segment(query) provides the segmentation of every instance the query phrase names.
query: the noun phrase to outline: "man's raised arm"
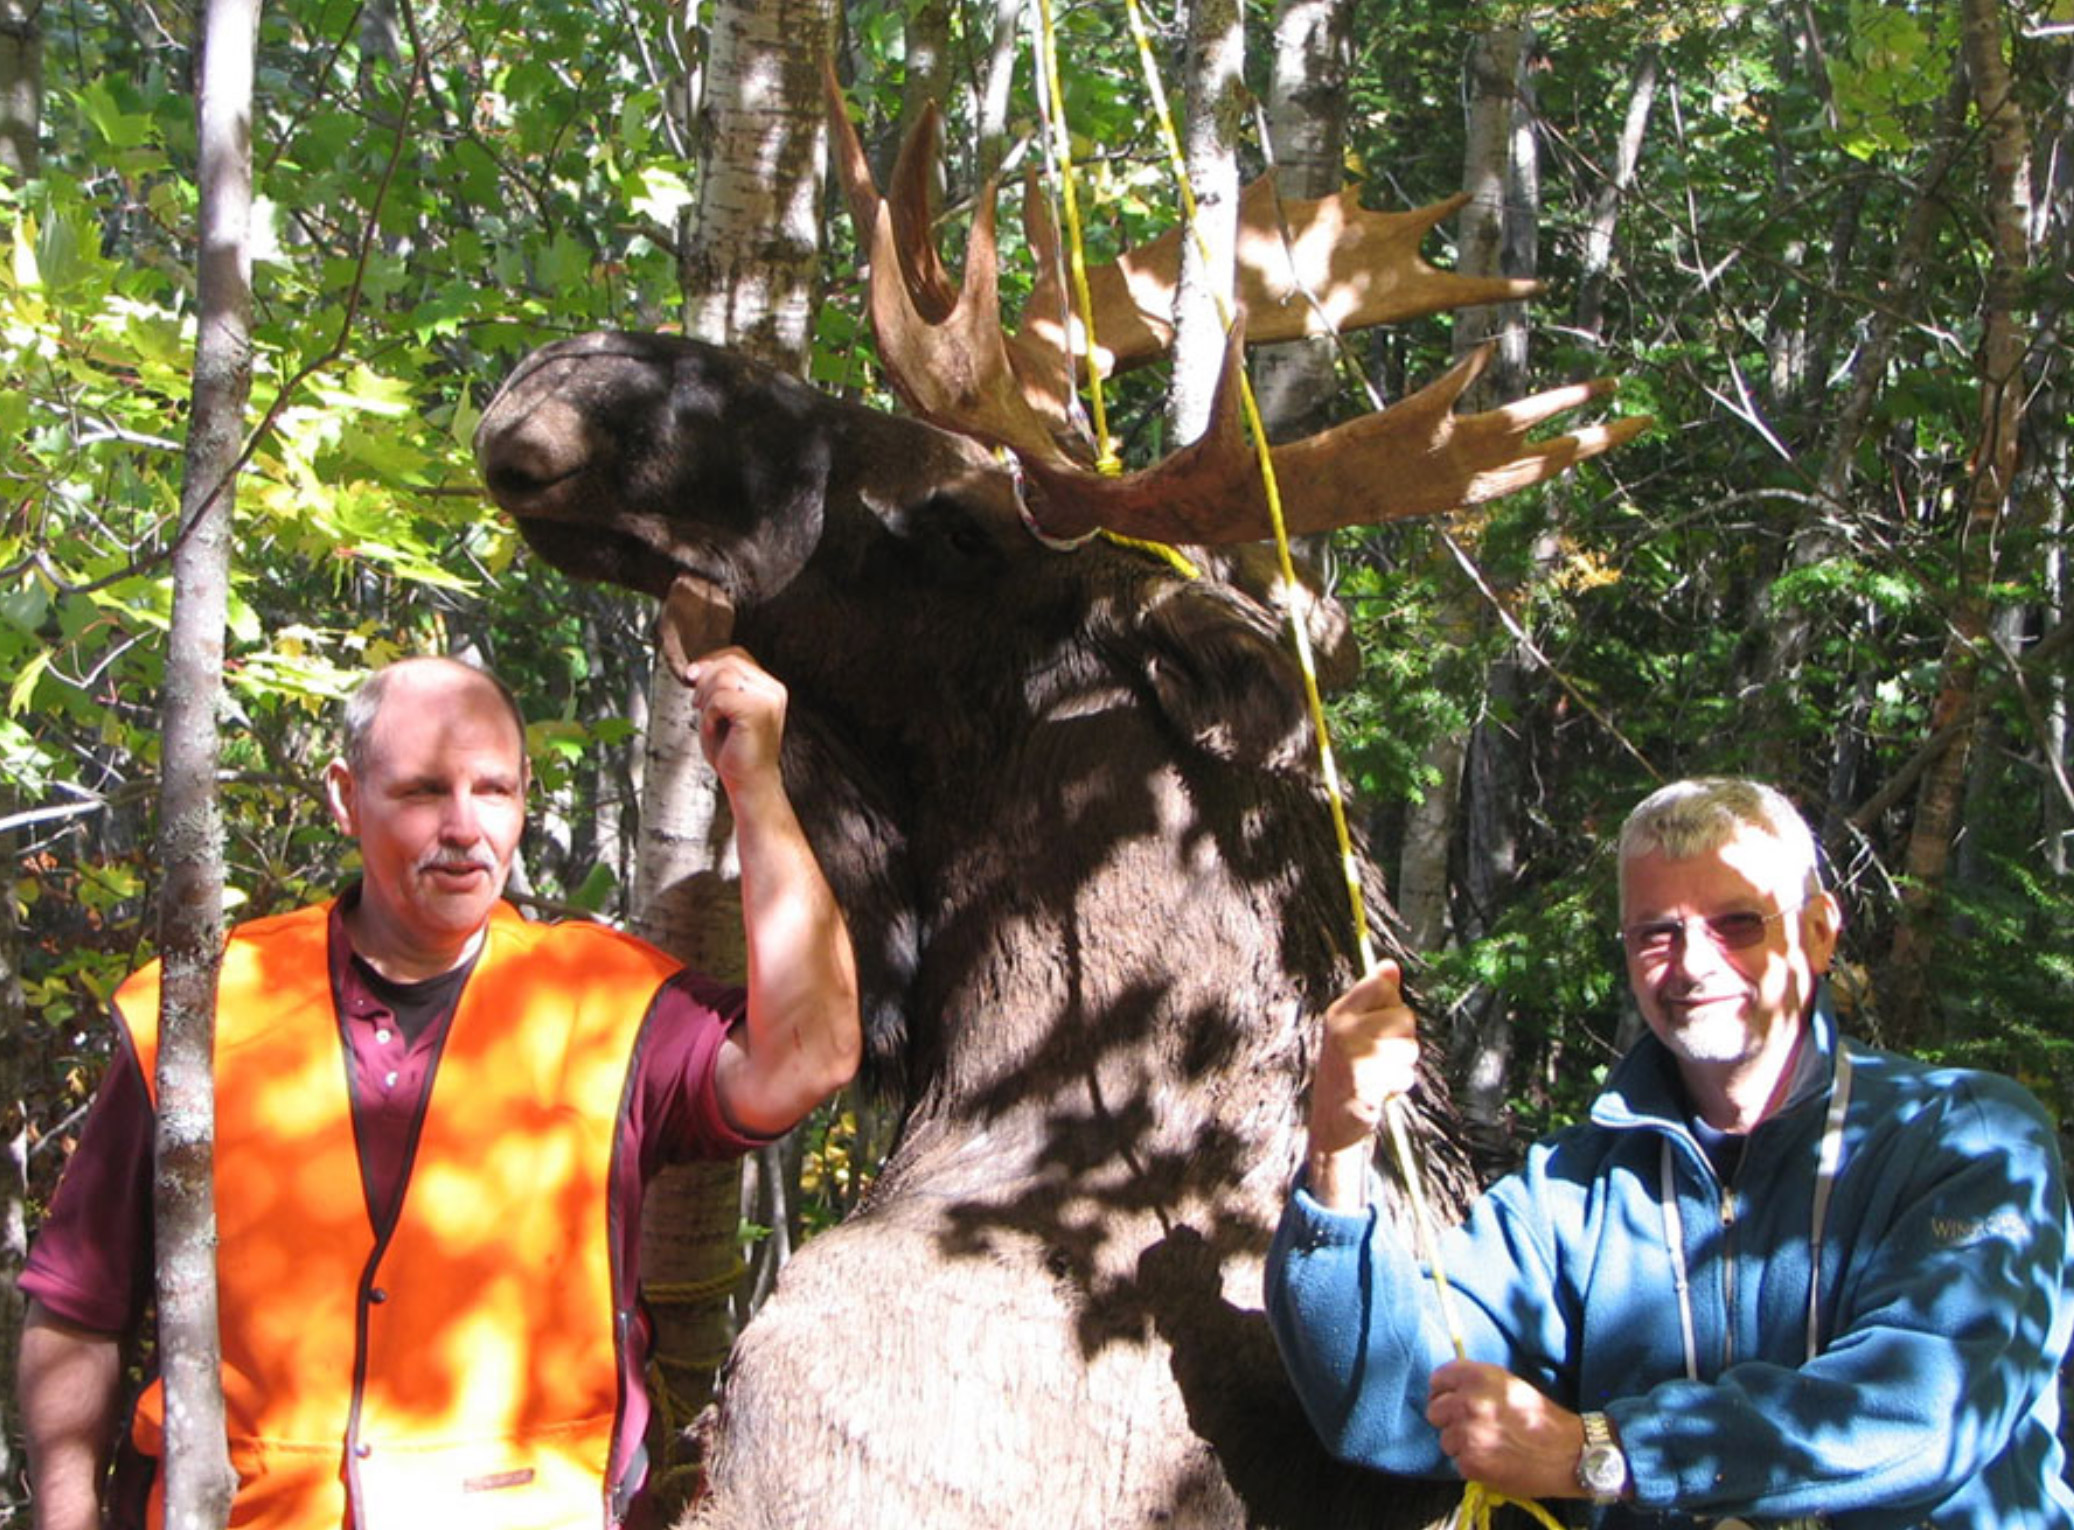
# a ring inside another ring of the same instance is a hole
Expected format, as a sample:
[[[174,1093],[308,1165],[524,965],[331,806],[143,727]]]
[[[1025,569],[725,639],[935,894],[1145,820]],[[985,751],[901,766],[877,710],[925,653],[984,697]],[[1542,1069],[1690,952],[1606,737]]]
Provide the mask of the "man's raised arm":
[[[726,649],[698,661],[690,673],[702,747],[728,795],[735,822],[748,972],[747,1022],[722,1047],[716,1082],[722,1109],[738,1130],[761,1136],[783,1133],[855,1074],[862,1052],[856,967],[847,927],[785,791],[779,766],[786,701],[785,688],[740,649]]]

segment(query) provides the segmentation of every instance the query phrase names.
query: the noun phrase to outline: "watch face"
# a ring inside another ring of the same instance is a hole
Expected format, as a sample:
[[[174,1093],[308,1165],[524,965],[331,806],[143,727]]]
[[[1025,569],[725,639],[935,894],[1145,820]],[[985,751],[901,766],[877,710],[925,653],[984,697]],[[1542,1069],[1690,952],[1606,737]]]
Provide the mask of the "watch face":
[[[1616,1496],[1625,1485],[1627,1474],[1626,1463],[1618,1448],[1609,1444],[1591,1446],[1584,1451],[1579,1462],[1579,1475],[1582,1486],[1595,1495]]]

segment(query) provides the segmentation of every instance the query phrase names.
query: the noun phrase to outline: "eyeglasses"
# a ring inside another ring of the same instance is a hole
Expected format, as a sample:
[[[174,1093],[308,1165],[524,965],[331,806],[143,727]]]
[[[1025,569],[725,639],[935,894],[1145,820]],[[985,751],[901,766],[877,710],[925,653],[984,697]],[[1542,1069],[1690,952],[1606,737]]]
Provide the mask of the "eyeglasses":
[[[1725,951],[1745,950],[1763,942],[1770,925],[1805,907],[1803,901],[1768,914],[1751,911],[1735,911],[1717,915],[1683,920],[1669,919],[1652,920],[1625,927],[1621,933],[1626,948],[1633,957],[1645,960],[1667,960],[1695,923],[1700,926],[1718,949]]]

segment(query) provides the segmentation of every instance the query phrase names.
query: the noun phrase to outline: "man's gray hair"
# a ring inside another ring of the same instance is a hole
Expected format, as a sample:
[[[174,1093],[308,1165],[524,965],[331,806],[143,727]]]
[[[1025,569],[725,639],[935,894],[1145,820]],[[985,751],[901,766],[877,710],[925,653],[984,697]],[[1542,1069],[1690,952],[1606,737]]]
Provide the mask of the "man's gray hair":
[[[356,777],[364,774],[372,731],[392,676],[399,668],[422,660],[405,658],[394,661],[374,671],[346,696],[342,707],[341,755]],[[480,676],[492,686],[507,708],[520,740],[521,766],[525,764],[526,722],[515,694],[501,678],[479,664],[463,658],[443,658],[438,661],[455,664]]]
[[[1824,892],[1815,837],[1801,814],[1782,793],[1762,783],[1740,778],[1694,778],[1671,783],[1650,794],[1630,813],[1621,830],[1618,849],[1621,864],[1654,850],[1673,860],[1716,851],[1742,828],[1752,827],[1776,840],[1787,853],[1810,899]]]

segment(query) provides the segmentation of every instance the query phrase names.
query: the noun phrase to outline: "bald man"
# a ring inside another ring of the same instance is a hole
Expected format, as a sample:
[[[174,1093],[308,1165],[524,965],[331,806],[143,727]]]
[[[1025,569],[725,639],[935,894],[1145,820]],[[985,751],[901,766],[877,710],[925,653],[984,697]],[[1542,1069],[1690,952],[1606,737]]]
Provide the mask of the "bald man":
[[[641,1191],[664,1163],[736,1155],[788,1129],[854,1073],[861,1047],[854,963],[844,923],[792,810],[779,774],[786,692],[743,651],[729,648],[702,660],[691,675],[703,749],[728,795],[737,827],[749,979],[743,991],[694,975],[642,943],[592,924],[529,924],[501,896],[524,824],[528,771],[518,704],[495,677],[450,659],[410,659],[377,672],[347,702],[342,753],[325,776],[333,818],[360,848],[361,877],[333,901],[237,927],[229,940],[217,1002],[217,1202],[227,1441],[239,1484],[232,1522],[267,1527],[617,1525],[643,1481],[645,1321],[637,1303]],[[100,1522],[160,1522],[163,1403],[155,1384],[138,1401],[116,1452],[123,1342],[135,1334],[152,1284],[152,1179],[159,972],[154,962],[115,995],[118,1048],[20,1283],[30,1299],[18,1377],[39,1530],[83,1530]]]

